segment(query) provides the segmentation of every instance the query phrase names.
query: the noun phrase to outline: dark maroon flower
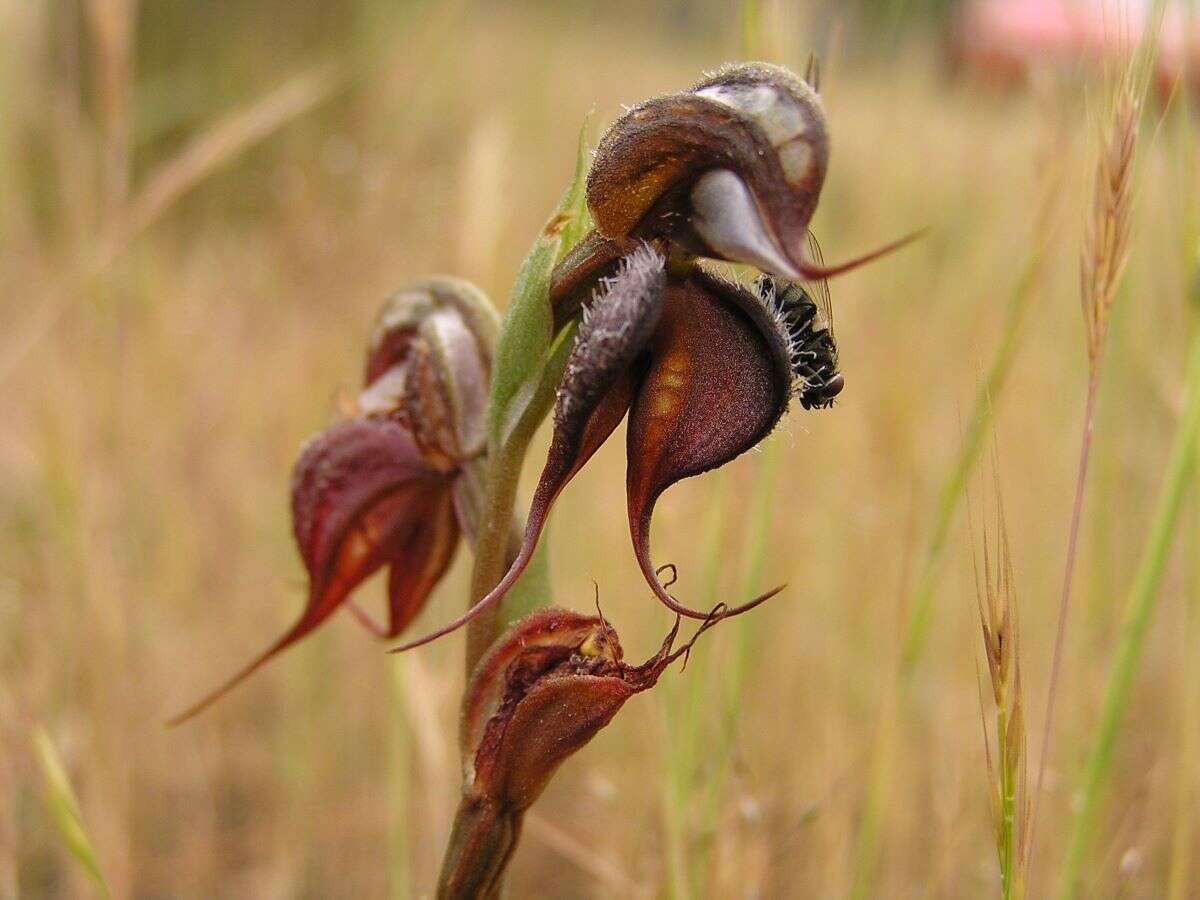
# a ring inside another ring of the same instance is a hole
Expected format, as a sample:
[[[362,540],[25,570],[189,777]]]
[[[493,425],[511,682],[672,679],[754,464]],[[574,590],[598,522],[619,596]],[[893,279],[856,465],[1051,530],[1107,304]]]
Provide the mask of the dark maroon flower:
[[[427,637],[404,645],[405,650],[447,633],[505,595],[529,563],[557,495],[628,414],[626,493],[635,556],[651,589],[662,602],[679,615],[706,619],[707,614],[681,605],[658,580],[649,547],[650,520],[658,497],[674,483],[725,464],[766,438],[786,410],[794,393],[808,406],[830,404],[842,385],[832,335],[816,320],[817,306],[800,287],[764,276],[752,290],[714,275],[697,264],[669,276],[665,259],[645,243],[622,259],[619,269],[586,308],[558,390],[551,447],[530,507],[523,544],[507,575],[471,611]],[[729,616],[747,610],[773,595],[778,588],[724,613]]]
[[[514,624],[477,663],[464,695],[460,735],[463,764],[463,794],[443,867],[438,896],[444,898],[491,897],[516,845],[524,813],[540,795],[559,766],[607,725],[630,697],[654,686],[667,666],[689,650],[694,639],[673,651],[678,621],[654,656],[638,667],[626,663],[616,633],[605,619],[551,607],[543,608]],[[716,619],[712,618],[697,631],[697,636]]]
[[[588,180],[586,197],[597,227],[555,267],[548,299],[559,328],[583,315],[558,392],[551,449],[532,502],[521,551],[505,577],[471,611],[425,638],[403,645],[405,650],[450,632],[505,595],[529,562],[556,496],[628,413],[627,500],[636,560],[657,597],[675,613],[702,619],[705,614],[680,604],[658,581],[649,551],[650,520],[657,499],[671,484],[728,463],[769,435],[795,394],[806,409],[830,406],[843,387],[830,325],[825,279],[891,251],[911,237],[843,265],[825,266],[808,228],[823,186],[828,157],[828,135],[813,68],[805,81],[774,65],[727,66],[684,93],[656,98],[633,108],[613,124],[599,144]],[[765,273],[752,290],[717,276],[700,262],[701,256],[753,265]],[[772,595],[771,591],[725,613],[741,613]]]
[[[223,686],[177,717],[178,722],[197,713],[281,651],[307,635],[345,603],[367,628],[382,638],[396,638],[416,616],[451,563],[463,531],[472,538],[472,525],[459,476],[465,462],[483,452],[485,411],[496,319],[485,297],[465,282],[445,278],[416,282],[393,296],[380,314],[367,357],[365,384],[355,418],[338,422],[309,441],[295,464],[291,488],[294,536],[309,579],[308,603],[295,625]],[[385,567],[389,569],[387,624],[379,625],[348,598],[365,579]]]

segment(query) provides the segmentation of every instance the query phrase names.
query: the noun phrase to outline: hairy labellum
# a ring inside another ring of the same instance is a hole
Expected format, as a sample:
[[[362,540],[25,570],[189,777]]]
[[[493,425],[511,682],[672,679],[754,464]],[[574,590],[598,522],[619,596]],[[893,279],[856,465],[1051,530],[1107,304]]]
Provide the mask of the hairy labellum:
[[[788,336],[790,365],[795,379],[795,392],[804,409],[831,407],[844,385],[844,380],[838,366],[838,351],[833,332],[827,285],[820,283],[815,288],[818,300],[801,284],[763,276],[757,280],[755,287],[764,302],[775,310],[778,321]]]
[[[464,694],[460,735],[463,764],[463,794],[439,884],[439,898],[491,897],[516,844],[523,814],[540,795],[558,767],[606,726],[630,697],[654,686],[667,666],[689,650],[694,639],[673,650],[678,624],[667,636],[658,652],[639,667],[625,663],[617,632],[603,619],[549,606],[515,623],[477,664]],[[697,636],[716,619],[711,618],[697,631]]]

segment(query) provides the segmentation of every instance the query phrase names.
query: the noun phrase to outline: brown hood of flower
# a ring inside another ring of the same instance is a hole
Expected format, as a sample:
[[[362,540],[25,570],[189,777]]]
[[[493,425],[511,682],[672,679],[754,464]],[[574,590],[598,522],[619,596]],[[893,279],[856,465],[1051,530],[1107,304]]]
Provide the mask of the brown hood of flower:
[[[599,232],[609,238],[662,236],[698,255],[754,263],[764,268],[791,266],[794,271],[776,273],[796,277],[803,260],[804,240],[824,182],[830,148],[823,109],[815,89],[785,69],[765,64],[727,66],[686,92],[654,98],[631,109],[611,126],[598,147],[588,183],[588,202]],[[745,191],[745,219],[730,220],[744,211],[728,207],[728,198],[741,201],[740,191]],[[759,249],[762,260],[747,259],[748,239],[765,242]]]
[[[460,741],[464,762],[464,795],[481,798],[504,808],[523,811],[535,801],[559,765],[603,728],[630,697],[655,685],[663,670],[684,650],[671,651],[676,632],[673,628],[657,654],[638,667],[626,663],[615,631],[604,619],[548,606],[515,623],[478,663],[464,696]]]
[[[631,108],[610,127],[599,144],[588,180],[588,202],[599,236],[618,243],[616,250],[623,254],[630,239],[661,240],[692,255],[752,265],[769,274],[792,280],[826,278],[853,269],[906,243],[913,235],[847,262],[828,267],[807,256],[808,231],[824,185],[829,155],[829,138],[823,106],[816,89],[815,69],[803,80],[784,68],[762,62],[725,66],[687,91],[655,98]],[[581,296],[564,283],[567,295],[557,298],[567,311]]]
[[[678,619],[657,653],[639,667],[626,663],[615,630],[602,618],[551,607],[544,608],[515,623],[480,660],[472,674],[464,696],[460,735],[463,764],[462,796],[439,882],[439,898],[495,897],[503,871],[516,845],[524,813],[538,797],[560,765],[606,726],[630,697],[654,686],[667,665],[688,652],[695,639],[717,619],[711,617],[685,645],[672,650],[678,627]]]

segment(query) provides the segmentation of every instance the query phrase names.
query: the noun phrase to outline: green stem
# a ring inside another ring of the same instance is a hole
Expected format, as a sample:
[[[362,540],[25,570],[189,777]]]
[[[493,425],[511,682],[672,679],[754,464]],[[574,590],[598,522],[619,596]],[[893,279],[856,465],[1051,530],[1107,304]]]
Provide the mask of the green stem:
[[[515,448],[510,447],[488,457],[485,486],[479,517],[469,601],[472,605],[487,594],[502,578],[508,567],[509,545],[514,505],[525,447]],[[483,612],[468,624],[466,672],[469,677],[479,659],[498,635],[502,609],[497,605]]]
[[[1171,450],[1166,476],[1139,566],[1128,597],[1119,640],[1109,677],[1093,748],[1086,764],[1080,800],[1058,889],[1058,897],[1067,900],[1078,895],[1082,868],[1094,828],[1102,789],[1111,768],[1116,741],[1143,649],[1147,629],[1156,605],[1157,592],[1168,557],[1181,504],[1195,460],[1197,437],[1200,432],[1200,333],[1193,337],[1189,358],[1186,383],[1187,397],[1182,419]]]
[[[563,329],[550,347],[536,378],[536,385],[511,431],[489,449],[483,501],[481,505],[469,604],[473,604],[486,595],[503,577],[516,551],[511,542],[515,499],[525,456],[536,431],[551,410],[573,341],[575,329],[573,325]],[[523,575],[500,603],[480,614],[469,623],[465,670],[469,676],[478,660],[497,637],[504,625],[529,612],[537,604],[546,602],[547,596],[530,597],[522,586],[538,575],[538,569],[544,566],[545,557],[539,552]]]
[[[1189,881],[1193,856],[1194,812],[1194,793],[1192,782],[1195,761],[1200,744],[1200,660],[1192,650],[1200,640],[1200,604],[1196,601],[1200,593],[1200,555],[1193,536],[1191,588],[1186,604],[1183,640],[1184,666],[1179,707],[1180,729],[1175,765],[1176,772],[1175,795],[1172,807],[1173,819],[1168,860],[1166,900],[1184,900],[1189,894]]]
[[[998,843],[1000,869],[1002,884],[1002,897],[1006,900],[1011,900],[1015,895],[1016,872],[1014,867],[1015,855],[1016,767],[1009,751],[1009,721],[1007,696],[1002,696],[997,713],[997,736],[1000,788],[1000,831]]]

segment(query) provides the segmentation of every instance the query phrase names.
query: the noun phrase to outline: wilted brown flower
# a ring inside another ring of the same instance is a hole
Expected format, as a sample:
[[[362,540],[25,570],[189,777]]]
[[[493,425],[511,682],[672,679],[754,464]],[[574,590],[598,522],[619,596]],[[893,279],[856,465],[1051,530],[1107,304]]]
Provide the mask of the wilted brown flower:
[[[356,587],[382,567],[389,567],[387,625],[380,625],[350,601],[350,608],[366,627],[380,637],[395,638],[413,620],[452,561],[462,531],[472,538],[472,519],[460,476],[464,464],[485,449],[484,419],[496,323],[491,304],[472,286],[456,279],[440,278],[413,283],[393,296],[380,312],[367,357],[364,389],[357,399],[358,416],[335,424],[309,441],[296,463],[291,483],[294,536],[309,577],[308,602],[300,618],[286,633],[223,686],[176,718],[180,722],[203,709],[278,653],[308,634],[342,606]]]
[[[673,651],[678,621],[656,654],[639,667],[625,663],[617,634],[603,618],[551,607],[539,610],[514,625],[477,664],[464,695],[460,739],[463,762],[463,792],[439,886],[439,898],[493,897],[518,838],[523,814],[537,798],[559,766],[607,725],[630,697],[653,686],[667,666],[689,650],[695,638]],[[715,619],[711,619],[697,632],[697,636]]]

